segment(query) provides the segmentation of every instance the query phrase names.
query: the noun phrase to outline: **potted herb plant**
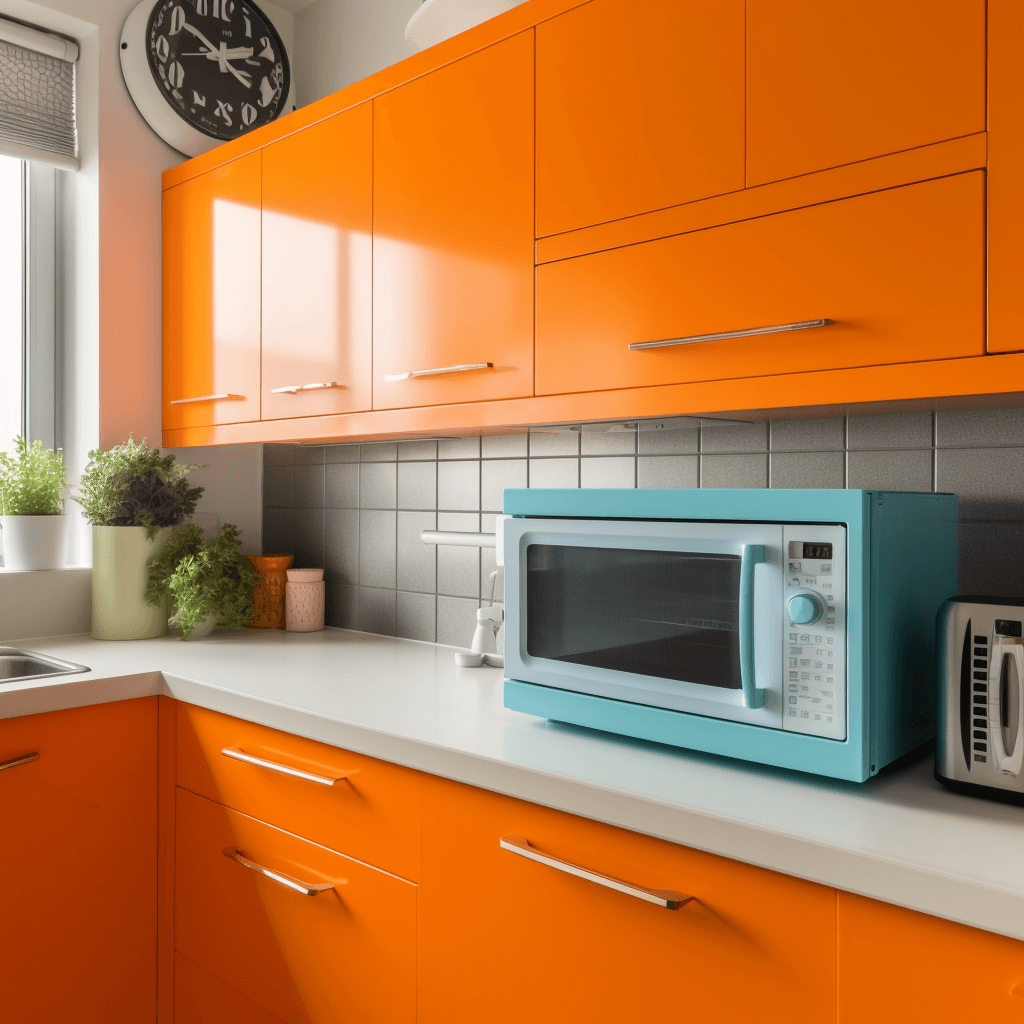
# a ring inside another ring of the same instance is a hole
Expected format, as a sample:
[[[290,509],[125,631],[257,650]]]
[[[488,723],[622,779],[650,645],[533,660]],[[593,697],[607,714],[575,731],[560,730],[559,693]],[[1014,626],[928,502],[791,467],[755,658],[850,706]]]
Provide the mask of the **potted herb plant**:
[[[65,519],[62,514],[65,485],[65,469],[62,451],[45,449],[40,441],[27,442],[22,436],[14,439],[14,453],[0,453],[0,526],[3,532],[4,564],[8,570],[43,570],[63,567],[65,555]]]
[[[206,636],[217,626],[236,628],[248,626],[253,616],[253,593],[259,576],[247,560],[239,554],[239,530],[231,524],[225,524],[218,535],[209,541],[203,541],[200,526],[189,524],[175,530],[150,560],[145,597],[152,607],[165,607],[169,602],[172,609],[171,622],[181,628],[183,639]]]
[[[140,639],[163,635],[167,628],[167,608],[146,603],[147,561],[174,528],[192,516],[203,488],[188,486],[187,473],[201,466],[176,464],[173,453],[162,457],[159,452],[131,439],[106,451],[93,450],[75,496],[93,526],[93,586],[92,637],[99,639]]]

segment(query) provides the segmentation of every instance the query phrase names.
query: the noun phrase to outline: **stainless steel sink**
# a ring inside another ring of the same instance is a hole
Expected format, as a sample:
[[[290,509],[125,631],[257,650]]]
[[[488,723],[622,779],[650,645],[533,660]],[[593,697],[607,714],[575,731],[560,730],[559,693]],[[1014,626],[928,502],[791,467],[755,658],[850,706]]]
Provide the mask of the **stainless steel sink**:
[[[10,647],[0,647],[0,685],[10,682],[91,671],[88,667],[64,661],[60,659]]]

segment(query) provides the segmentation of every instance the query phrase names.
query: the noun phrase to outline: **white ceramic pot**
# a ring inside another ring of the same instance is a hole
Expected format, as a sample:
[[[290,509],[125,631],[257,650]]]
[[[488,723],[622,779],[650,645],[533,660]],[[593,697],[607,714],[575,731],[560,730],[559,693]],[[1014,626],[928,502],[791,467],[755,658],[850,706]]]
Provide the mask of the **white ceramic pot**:
[[[167,631],[167,608],[148,605],[143,597],[147,579],[147,560],[159,547],[170,533],[170,527],[159,530],[153,540],[147,539],[145,527],[93,526],[93,586],[92,635],[94,639],[117,640],[143,639],[164,635]]]
[[[5,568],[18,571],[59,569],[65,566],[66,520],[65,515],[21,515],[17,516],[0,516],[0,527],[2,531],[4,562]]]
[[[200,639],[211,635],[216,625],[217,617],[214,613],[207,616],[196,624],[193,630],[188,637],[182,637],[187,640]]]

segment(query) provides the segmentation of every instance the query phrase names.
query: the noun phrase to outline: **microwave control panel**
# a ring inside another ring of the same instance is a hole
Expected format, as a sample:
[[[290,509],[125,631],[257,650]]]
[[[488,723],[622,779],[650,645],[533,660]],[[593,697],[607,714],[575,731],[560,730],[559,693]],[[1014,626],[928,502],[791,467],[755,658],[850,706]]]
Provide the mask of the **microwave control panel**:
[[[847,733],[846,623],[847,619],[846,594],[847,563],[845,526],[798,524],[785,526],[783,534],[784,601],[783,606],[783,697],[782,726],[784,730],[844,741]]]

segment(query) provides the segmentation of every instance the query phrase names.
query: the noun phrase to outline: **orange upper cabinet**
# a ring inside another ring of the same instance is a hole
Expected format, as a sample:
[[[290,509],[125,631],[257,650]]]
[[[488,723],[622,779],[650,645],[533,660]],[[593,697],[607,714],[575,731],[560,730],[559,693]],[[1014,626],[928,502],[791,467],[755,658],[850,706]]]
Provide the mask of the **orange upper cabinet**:
[[[263,150],[262,377],[262,420],[368,410],[371,405],[372,230],[372,104],[364,103],[269,145]]]
[[[537,394],[553,394],[790,373],[812,370],[984,355],[984,173],[978,171],[869,194],[538,266]],[[794,380],[789,405],[822,404],[830,395],[803,391]],[[809,329],[770,330],[820,320],[832,322]]]
[[[260,420],[260,366],[261,156],[255,152],[191,179],[163,193],[163,429]]]
[[[373,408],[424,406],[526,396],[533,393],[534,152],[533,83],[534,34],[529,30],[426,75],[374,99],[374,153]]]
[[[740,189],[744,187],[744,0],[595,0],[537,26],[537,235],[546,236]]]
[[[747,185],[755,185],[985,131],[985,0],[747,0]]]

